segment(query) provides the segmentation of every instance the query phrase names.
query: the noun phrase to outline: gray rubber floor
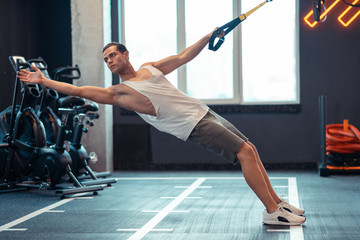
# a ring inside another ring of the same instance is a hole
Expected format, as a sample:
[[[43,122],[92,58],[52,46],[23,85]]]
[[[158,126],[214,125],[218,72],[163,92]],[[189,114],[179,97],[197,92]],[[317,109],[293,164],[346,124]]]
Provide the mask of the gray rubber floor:
[[[331,175],[326,178],[319,177],[316,172],[300,172],[270,171],[269,175],[276,192],[290,202],[305,209],[307,220],[304,225],[296,227],[275,227],[261,224],[264,207],[247,185],[240,172],[233,172],[117,172],[112,175],[117,178],[117,183],[93,196],[93,195],[62,199],[51,190],[31,190],[0,194],[0,239],[9,239],[90,240],[116,240],[138,239],[151,240],[212,240],[263,239],[289,239],[293,240],[310,239],[360,239],[360,175]]]

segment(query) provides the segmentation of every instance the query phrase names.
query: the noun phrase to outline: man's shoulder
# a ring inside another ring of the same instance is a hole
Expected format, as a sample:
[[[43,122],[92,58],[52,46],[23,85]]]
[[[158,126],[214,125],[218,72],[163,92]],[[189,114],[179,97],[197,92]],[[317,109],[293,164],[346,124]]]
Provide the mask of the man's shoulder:
[[[149,62],[142,64],[140,67],[140,69],[146,67],[155,67],[154,64],[155,66],[155,62]]]
[[[146,63],[142,65],[141,65],[140,69],[143,68],[145,68],[149,70],[152,74],[159,75],[164,75],[163,71],[156,65],[156,62],[152,62],[150,63]]]

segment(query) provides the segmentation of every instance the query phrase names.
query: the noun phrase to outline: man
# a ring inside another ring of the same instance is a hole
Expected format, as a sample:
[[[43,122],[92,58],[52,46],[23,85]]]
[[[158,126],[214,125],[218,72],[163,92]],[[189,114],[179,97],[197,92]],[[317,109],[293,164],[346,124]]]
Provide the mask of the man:
[[[189,47],[179,54],[171,56],[156,62],[151,62],[143,64],[138,71],[134,70],[129,60],[129,53],[124,45],[117,43],[111,43],[105,46],[103,50],[104,60],[111,72],[120,76],[123,83],[106,88],[91,86],[78,87],[65,83],[54,81],[46,78],[42,75],[40,70],[33,66],[34,72],[22,70],[17,75],[23,81],[43,85],[67,95],[83,97],[99,103],[117,105],[136,112],[147,122],[159,130],[173,135],[185,141],[188,140],[215,153],[232,162],[239,161],[246,181],[251,188],[266,207],[263,217],[263,223],[274,225],[298,225],[305,222],[305,217],[301,216],[305,211],[293,206],[277,196],[271,185],[267,174],[261,162],[257,151],[254,145],[230,123],[212,111],[203,103],[196,99],[189,97],[177,89],[166,80],[165,75],[173,71],[182,65],[187,63],[196,57],[208,43],[212,33],[209,33],[193,45]],[[222,32],[218,37],[224,36]]]

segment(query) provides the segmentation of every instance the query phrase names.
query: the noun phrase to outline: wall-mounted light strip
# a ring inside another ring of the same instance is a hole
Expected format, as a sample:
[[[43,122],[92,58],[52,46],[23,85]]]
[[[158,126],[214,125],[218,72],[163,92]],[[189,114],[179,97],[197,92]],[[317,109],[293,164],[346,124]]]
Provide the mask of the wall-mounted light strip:
[[[341,0],[337,0],[333,2],[330,7],[327,8],[326,11],[323,12],[320,16],[320,21],[337,5],[340,1]],[[311,23],[309,20],[309,19],[313,14],[313,10],[312,10],[305,16],[304,20],[311,28],[312,26],[312,28],[318,24],[318,22],[314,21]]]
[[[338,17],[338,20],[342,25],[346,27],[357,18],[360,14],[360,10],[354,15],[345,23],[342,18],[354,7],[350,6]],[[360,0],[355,0],[352,4],[354,5],[355,4],[360,1]]]

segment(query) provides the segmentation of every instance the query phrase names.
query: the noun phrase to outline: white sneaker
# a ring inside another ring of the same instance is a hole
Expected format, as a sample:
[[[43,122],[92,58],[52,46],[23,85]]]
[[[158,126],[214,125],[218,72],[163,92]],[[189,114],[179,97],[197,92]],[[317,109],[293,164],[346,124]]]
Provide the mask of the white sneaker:
[[[287,211],[296,215],[300,216],[304,214],[306,212],[302,209],[296,208],[296,207],[290,204],[283,199],[281,199],[281,201],[278,205],[278,206],[283,208]]]
[[[276,211],[272,213],[268,213],[266,209],[264,210],[263,217],[263,222],[264,224],[273,225],[299,225],[305,222],[306,218],[302,216],[298,216],[287,211],[280,207]]]

